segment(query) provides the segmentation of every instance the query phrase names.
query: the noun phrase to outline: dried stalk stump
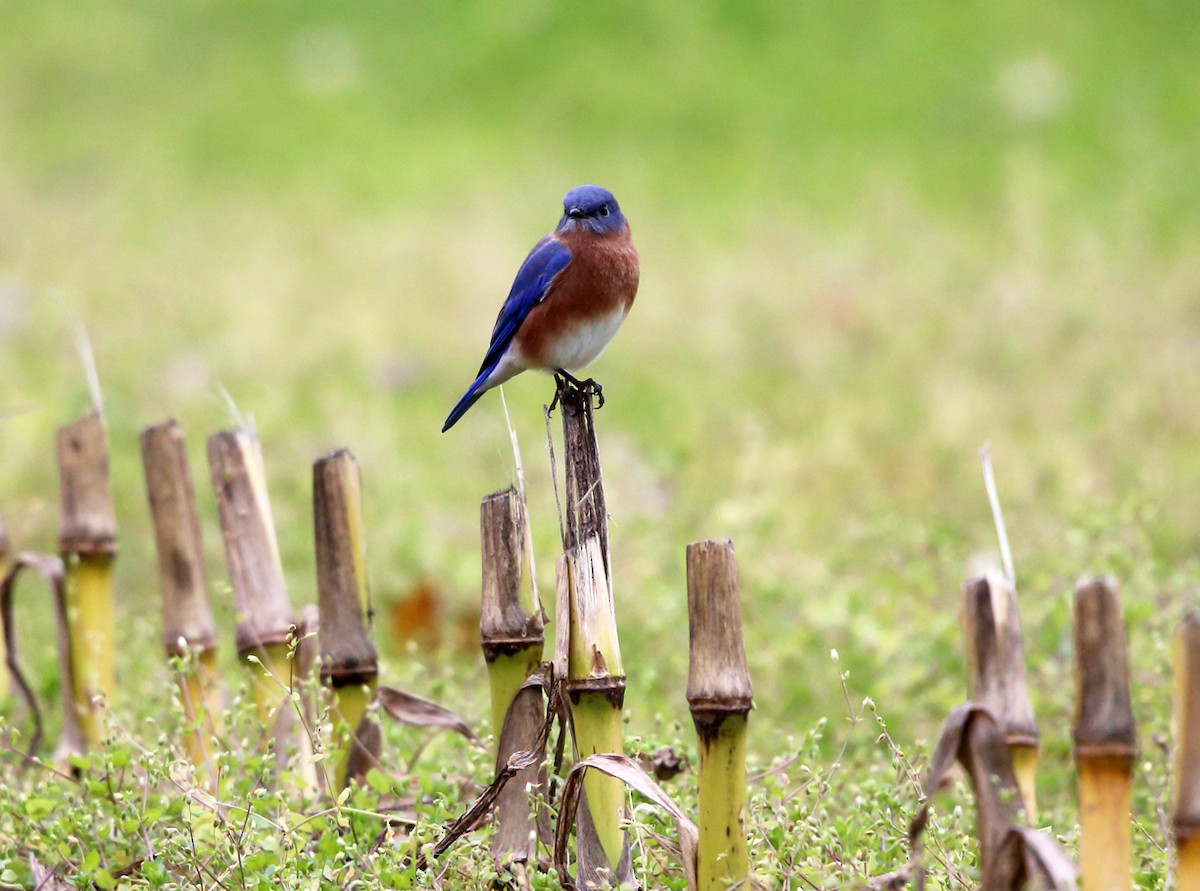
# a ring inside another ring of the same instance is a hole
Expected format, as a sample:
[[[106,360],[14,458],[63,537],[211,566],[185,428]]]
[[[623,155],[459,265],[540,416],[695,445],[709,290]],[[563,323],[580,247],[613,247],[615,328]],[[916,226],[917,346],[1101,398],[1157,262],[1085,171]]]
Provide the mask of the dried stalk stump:
[[[620,653],[612,591],[606,508],[595,426],[592,389],[563,385],[557,391],[563,426],[565,491],[563,541],[564,555],[559,564],[555,667],[571,711],[571,721],[577,757],[623,753],[622,719],[625,679]],[[624,788],[619,779],[591,770],[583,781],[584,790],[578,822],[579,879],[582,886],[595,882],[619,884],[631,878],[629,847],[624,828]]]
[[[968,669],[968,694],[971,700],[987,706],[1001,722],[1025,809],[1032,824],[1037,821],[1036,774],[1039,735],[1028,690],[1022,635],[1015,588],[999,576],[989,575],[968,580],[963,586],[962,621]]]
[[[313,464],[314,521],[320,624],[319,636],[321,682],[332,689],[335,733],[347,741],[335,764],[335,791],[340,791],[349,782],[348,768],[354,748],[367,748],[354,763],[365,765],[379,756],[379,750],[369,751],[381,734],[363,725],[374,722],[367,709],[374,699],[378,674],[378,657],[370,633],[372,611],[365,562],[365,543],[360,470],[351,452],[341,449]]]
[[[526,527],[523,500],[514,487],[485,497],[481,504],[482,589],[480,630],[481,643],[488,670],[498,773],[515,752],[532,749],[544,723],[542,691],[538,686],[525,687],[525,681],[540,668],[544,646],[543,620],[530,601],[527,606],[522,595],[528,581],[524,571]],[[504,786],[496,801],[496,831],[492,837],[492,852],[497,864],[526,862],[537,853],[530,840],[536,825],[532,797],[545,788],[545,772],[541,764],[531,764]]]
[[[1131,791],[1133,763],[1137,753],[1136,734],[1131,705],[1124,619],[1115,583],[1108,578],[1079,582],[1074,593],[1076,702],[1074,739],[1079,788],[1080,843],[1082,888],[1086,891],[1114,891],[1131,888],[1132,866],[1131,843]]]
[[[76,708],[84,737],[91,747],[99,744],[103,734],[103,704],[113,698],[116,688],[114,622],[113,566],[117,549],[117,530],[109,473],[109,456],[105,423],[99,412],[92,410],[77,421],[58,430],[57,447],[60,482],[60,518],[59,547],[66,570],[66,588]]]
[[[1171,812],[1171,821],[1176,853],[1178,891],[1200,891],[1200,615],[1190,612],[1176,630],[1174,645],[1175,698],[1175,716],[1174,791]]]
[[[11,550],[9,540],[5,531],[2,515],[0,518],[0,580],[7,574]],[[0,672],[0,706],[6,701],[10,690],[10,673],[7,667],[1,667]],[[6,646],[3,635],[0,635],[0,666],[6,662]]]
[[[745,881],[750,870],[746,829],[746,741],[748,716],[752,706],[752,689],[745,656],[736,561],[730,540],[692,543],[687,549],[687,575],[690,649],[690,664],[687,698],[699,740],[699,809],[698,886],[701,891],[717,891]]]
[[[262,667],[247,663],[262,723],[268,723],[269,712],[278,705],[288,684],[287,646],[294,619],[286,587],[267,491],[264,468],[256,436],[246,429],[215,433],[208,441],[208,456],[229,574],[239,619],[236,631],[236,646],[240,659],[256,658]],[[273,678],[264,677],[264,668]]]
[[[178,678],[185,713],[191,727],[186,744],[198,770],[206,770],[210,784],[216,781],[212,738],[220,735],[219,717],[221,710],[216,653],[216,629],[210,605],[199,516],[182,428],[173,420],[143,429],[140,439],[149,505],[154,527],[163,605],[164,647],[168,658],[181,657],[184,667]]]

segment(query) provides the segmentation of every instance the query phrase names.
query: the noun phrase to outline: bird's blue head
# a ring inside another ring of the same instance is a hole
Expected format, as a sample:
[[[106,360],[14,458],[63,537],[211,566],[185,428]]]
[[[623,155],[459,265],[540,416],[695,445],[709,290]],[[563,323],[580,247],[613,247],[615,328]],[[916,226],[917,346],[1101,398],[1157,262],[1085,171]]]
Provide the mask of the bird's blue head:
[[[597,234],[617,234],[625,228],[626,221],[617,202],[612,193],[605,189],[594,185],[583,185],[570,190],[563,199],[563,214],[556,231],[565,232],[581,229]]]

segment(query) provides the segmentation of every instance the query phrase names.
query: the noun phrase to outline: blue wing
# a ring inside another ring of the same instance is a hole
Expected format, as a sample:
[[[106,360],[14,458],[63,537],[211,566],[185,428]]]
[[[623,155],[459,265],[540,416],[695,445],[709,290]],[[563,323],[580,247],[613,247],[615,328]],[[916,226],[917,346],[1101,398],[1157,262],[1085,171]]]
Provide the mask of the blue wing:
[[[545,296],[555,276],[564,269],[572,257],[568,248],[548,235],[541,239],[529,253],[519,270],[495,324],[488,349],[475,380],[453,409],[446,421],[442,432],[448,431],[487,389],[487,381],[508,348],[527,315]]]

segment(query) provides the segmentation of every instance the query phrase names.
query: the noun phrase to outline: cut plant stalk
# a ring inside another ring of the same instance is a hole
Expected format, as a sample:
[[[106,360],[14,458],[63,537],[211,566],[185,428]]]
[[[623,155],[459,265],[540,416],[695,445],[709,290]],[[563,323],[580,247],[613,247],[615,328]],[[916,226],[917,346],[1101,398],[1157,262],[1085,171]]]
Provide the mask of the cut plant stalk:
[[[213,739],[221,735],[220,720],[221,706],[216,654],[216,630],[209,599],[200,524],[182,429],[173,419],[142,430],[141,445],[148,497],[154,526],[163,604],[164,646],[168,658],[182,658],[184,667],[178,677],[183,705],[190,728],[186,744],[197,770],[204,772],[210,785],[216,782]]]
[[[1082,887],[1085,891],[1115,891],[1132,887],[1131,825],[1131,793],[1133,764],[1137,754],[1136,733],[1131,706],[1124,620],[1115,583],[1106,578],[1078,583],[1074,596],[1076,703],[1074,738],[1079,790],[1080,843]]]
[[[362,746],[364,738],[378,739],[379,734],[365,731],[360,738],[360,726],[374,720],[367,711],[375,697],[379,660],[369,631],[372,613],[366,569],[360,469],[352,454],[344,449],[316,461],[313,468],[314,522],[320,625],[319,635],[321,682],[331,688],[335,738],[345,745],[336,756],[334,782],[337,793],[349,782],[348,768],[353,748]]]
[[[293,686],[288,656],[294,619],[286,588],[274,525],[272,520],[263,463],[257,438],[252,431],[241,428],[214,434],[208,441],[208,456],[230,579],[239,618],[236,633],[236,647],[242,659],[263,728],[273,728],[277,746],[276,754],[281,766],[287,764],[289,747],[294,747],[301,761],[303,778],[313,789],[317,783],[315,767],[311,764],[311,740],[302,730],[295,709],[279,707]]]
[[[1171,821],[1176,853],[1177,885],[1180,891],[1200,891],[1200,614],[1189,613],[1177,628],[1174,644],[1175,712],[1174,789],[1171,812]]]
[[[564,556],[569,598],[567,621],[560,620],[559,634],[566,630],[569,635],[567,676],[562,685],[570,705],[573,735],[578,759],[597,754],[623,754],[622,715],[625,684],[612,598],[599,536],[592,535]],[[583,886],[608,869],[608,881],[616,884],[624,880],[622,862],[628,859],[626,834],[621,824],[625,817],[625,794],[622,782],[594,771],[584,778],[584,792],[580,822],[579,868]],[[605,863],[594,857],[586,838],[593,833],[599,843]]]
[[[84,737],[90,746],[98,746],[103,734],[103,704],[112,700],[116,693],[114,623],[113,566],[117,549],[116,524],[109,474],[109,459],[105,424],[100,412],[93,410],[72,424],[58,429],[57,446],[60,481],[60,522],[59,545],[66,571],[66,590],[76,708]]]
[[[1021,628],[1015,590],[1009,582],[995,574],[972,579],[964,583],[962,619],[968,668],[968,692],[971,699],[990,708],[1001,723],[1012,757],[1014,770],[1028,817],[1033,824],[1037,821],[1036,776],[1038,749],[1038,730],[1028,690]]]
[[[522,595],[525,585],[526,526],[523,499],[514,487],[485,497],[481,504],[482,591],[480,628],[481,643],[488,671],[498,773],[514,752],[531,749],[544,723],[541,690],[535,687],[523,688],[524,682],[540,668],[544,646],[543,620],[532,602],[531,589],[527,607]],[[539,763],[526,768],[499,792],[496,807],[497,830],[492,837],[492,853],[498,865],[505,862],[526,863],[535,853],[529,841],[536,822],[531,798],[544,786],[545,772]],[[512,726],[505,727],[506,716]]]
[[[562,532],[565,559],[559,564],[560,609],[556,614],[556,666],[564,654],[567,662],[562,688],[570,707],[576,754],[580,759],[595,754],[623,754],[622,719],[625,679],[620,655],[612,590],[606,507],[593,412],[592,392],[563,384],[556,393],[562,417],[565,464],[565,522]],[[584,794],[577,835],[581,884],[600,881],[618,885],[632,878],[626,834],[621,825],[624,818],[624,788],[618,779],[592,771],[584,779]]]
[[[4,636],[0,633],[0,706],[7,700],[11,688],[10,672],[6,664],[6,648]],[[10,545],[4,526],[2,517],[0,517],[0,579],[4,578],[7,573],[9,565]]]
[[[746,881],[749,871],[749,856],[746,829],[746,741],[748,716],[752,706],[752,688],[745,658],[737,567],[732,542],[708,540],[687,546],[687,574],[690,648],[690,664],[687,698],[699,740],[699,838],[697,876],[700,891],[722,890]]]

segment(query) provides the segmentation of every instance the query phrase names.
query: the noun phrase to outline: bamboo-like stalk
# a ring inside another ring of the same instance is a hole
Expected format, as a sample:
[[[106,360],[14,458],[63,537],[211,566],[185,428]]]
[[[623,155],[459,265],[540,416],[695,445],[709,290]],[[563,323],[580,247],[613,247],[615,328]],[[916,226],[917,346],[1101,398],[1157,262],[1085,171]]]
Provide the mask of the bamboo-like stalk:
[[[482,575],[481,616],[480,621],[481,643],[489,675],[493,732],[498,742],[504,718],[515,693],[540,664],[544,646],[543,620],[531,607],[527,609],[522,597],[524,575],[525,537],[524,506],[520,495],[513,487],[485,497],[480,507]]]
[[[570,704],[575,747],[580,759],[595,754],[623,754],[622,717],[625,682],[611,593],[599,536],[592,535],[566,554],[565,566],[568,574],[569,610],[566,623],[560,618],[560,630],[569,629],[568,664],[564,689]],[[623,785],[613,777],[594,772],[584,779],[584,798],[598,839],[611,869],[617,869],[625,853],[626,833],[620,825],[625,815]],[[585,852],[580,846],[580,869],[586,871]]]
[[[204,771],[211,786],[216,780],[213,738],[221,735],[219,678],[216,661],[216,630],[209,599],[199,518],[182,428],[172,419],[141,431],[141,446],[148,498],[154,526],[163,604],[164,647],[168,657],[183,657],[186,666],[178,677],[185,714],[191,728],[185,741],[197,771]]]
[[[570,705],[576,753],[581,759],[592,754],[621,754],[623,750],[622,720],[625,680],[620,654],[612,590],[606,507],[591,393],[562,385],[557,394],[561,411],[565,460],[565,524],[563,531],[564,560],[559,567],[566,577],[558,582],[567,599],[567,613],[557,612],[556,665],[563,653],[567,662],[563,690]],[[579,822],[579,868],[582,881],[622,882],[631,877],[626,834],[622,826],[625,792],[619,780],[592,770],[584,779],[584,795]],[[606,864],[593,860],[593,847],[602,848]],[[609,869],[605,879],[593,869]]]
[[[103,734],[103,702],[111,702],[116,693],[113,568],[117,548],[116,524],[108,466],[108,450],[105,424],[100,412],[93,410],[72,424],[61,427],[56,438],[60,479],[60,519],[59,546],[67,572],[66,589],[76,707],[84,737],[90,746],[98,746]]]
[[[750,868],[746,825],[746,743],[748,715],[752,707],[752,688],[745,658],[737,567],[732,542],[708,540],[691,544],[687,549],[687,574],[690,644],[690,664],[687,698],[699,740],[699,839],[697,875],[699,891],[715,891],[745,882]]]
[[[10,672],[5,663],[7,650],[3,634],[0,634],[0,706],[7,700],[11,686]],[[2,516],[0,516],[0,579],[4,578],[9,568],[10,544],[5,530]]]
[[[1082,891],[1114,891],[1131,888],[1132,867],[1130,806],[1133,763],[1137,753],[1136,734],[1131,705],[1124,620],[1115,583],[1107,578],[1079,582],[1074,596],[1076,703],[1074,737],[1079,793],[1080,847]]]
[[[1015,591],[1010,583],[998,576],[990,575],[968,580],[963,586],[962,620],[968,668],[968,693],[971,699],[989,707],[1001,723],[1013,762],[1014,771],[1028,817],[1033,824],[1037,821],[1036,774],[1038,747],[1038,731],[1028,690],[1021,629]]]
[[[1177,886],[1180,891],[1200,891],[1200,614],[1192,612],[1186,616],[1176,631],[1174,646],[1175,700],[1174,793],[1172,797],[1171,820],[1176,854]]]
[[[331,688],[335,736],[346,743],[335,759],[334,792],[340,792],[350,779],[347,770],[352,748],[358,743],[360,724],[371,719],[366,710],[375,697],[378,669],[377,653],[369,631],[372,613],[365,561],[365,545],[360,469],[351,452],[341,449],[317,461],[313,468],[314,519],[317,577],[320,618],[319,640],[322,682]]]
[[[236,634],[237,651],[244,664],[260,721],[265,729],[273,728],[278,742],[277,758],[286,765],[289,744],[295,747],[310,788],[316,788],[315,770],[310,763],[311,739],[304,733],[293,731],[297,717],[292,708],[279,709],[293,683],[289,663],[289,640],[294,621],[285,583],[274,525],[272,520],[263,463],[257,437],[249,430],[244,428],[216,433],[208,439],[208,456],[230,579],[239,618]]]
[[[514,752],[531,749],[542,726],[541,690],[529,687],[517,704],[513,702],[527,679],[539,669],[544,647],[543,620],[533,604],[522,602],[527,527],[521,495],[511,487],[483,498],[480,509],[482,573],[480,634],[488,672],[498,772]],[[525,768],[498,795],[495,814],[498,827],[492,838],[492,853],[498,865],[509,859],[515,863],[526,863],[534,852],[529,841],[535,823],[530,791],[543,786],[544,772],[538,763]],[[504,728],[511,707],[513,727]]]

